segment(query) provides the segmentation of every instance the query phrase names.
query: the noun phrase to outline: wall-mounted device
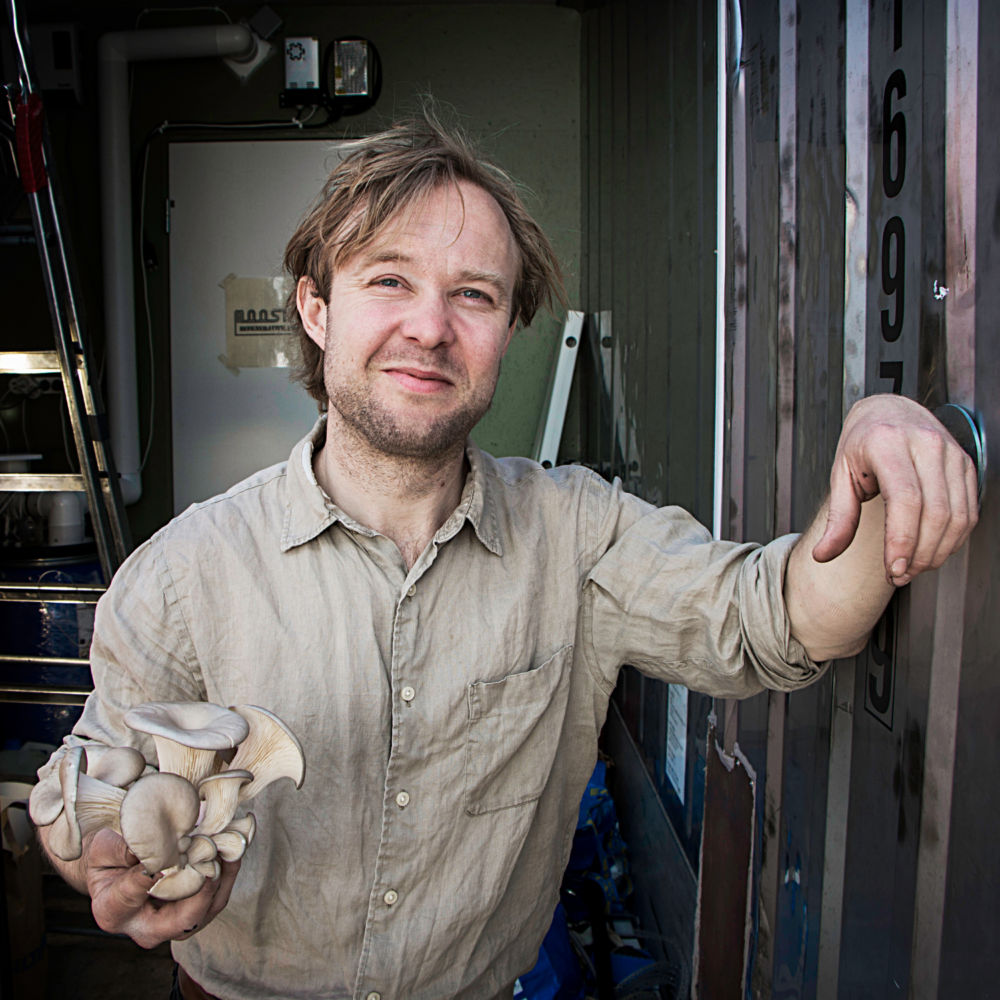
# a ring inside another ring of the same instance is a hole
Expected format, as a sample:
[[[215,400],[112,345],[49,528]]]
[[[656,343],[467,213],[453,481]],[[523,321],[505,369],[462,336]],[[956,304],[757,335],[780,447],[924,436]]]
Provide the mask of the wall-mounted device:
[[[284,42],[285,72],[285,83],[286,91],[314,90],[318,98],[320,92],[320,74],[319,39],[311,37],[287,37]],[[319,101],[310,101],[307,103],[319,103]]]
[[[74,93],[78,103],[82,105],[82,96],[77,29],[73,24],[32,24],[28,30],[35,61],[35,69],[41,89],[47,91],[69,91]]]
[[[284,108],[323,105],[333,122],[343,116],[359,114],[371,108],[377,100],[381,89],[382,77],[381,61],[377,50],[371,42],[362,38],[335,39],[326,46],[320,65],[313,69],[315,55],[318,51],[318,39],[297,37],[285,39],[286,89],[279,95],[279,105]]]

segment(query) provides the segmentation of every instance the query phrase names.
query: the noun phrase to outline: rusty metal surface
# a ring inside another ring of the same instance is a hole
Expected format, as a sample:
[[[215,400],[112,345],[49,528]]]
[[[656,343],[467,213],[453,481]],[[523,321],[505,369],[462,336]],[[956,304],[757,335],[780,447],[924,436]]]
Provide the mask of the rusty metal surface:
[[[746,759],[736,746],[734,755],[724,755],[718,741],[721,735],[710,725],[708,740],[709,748],[705,790],[706,802],[706,821],[703,831],[703,864],[698,897],[699,919],[693,997],[703,1000],[742,996],[745,990],[746,950],[749,943],[750,898],[755,820],[755,775],[748,768]]]

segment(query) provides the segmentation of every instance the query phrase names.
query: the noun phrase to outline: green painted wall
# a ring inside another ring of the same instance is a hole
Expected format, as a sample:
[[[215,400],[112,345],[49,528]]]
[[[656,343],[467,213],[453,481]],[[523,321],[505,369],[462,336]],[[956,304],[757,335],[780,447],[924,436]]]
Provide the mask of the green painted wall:
[[[580,14],[573,9],[537,4],[275,6],[285,23],[279,35],[315,35],[323,46],[333,38],[354,35],[369,37],[380,50],[384,68],[383,94],[376,108],[323,132],[277,132],[282,138],[357,135],[376,130],[426,92],[454,108],[467,129],[484,137],[488,152],[526,186],[527,205],[552,239],[568,273],[570,305],[578,308],[580,239]],[[289,117],[276,103],[285,79],[280,51],[243,85],[218,59],[134,64],[131,127],[133,149],[137,160],[144,137],[163,121],[228,122]],[[155,367],[154,437],[144,478],[144,496],[129,512],[135,542],[145,539],[171,515],[171,458],[169,388],[168,238],[163,225],[168,139],[256,138],[261,133],[204,131],[175,132],[153,139],[149,148],[146,202],[146,236],[156,264],[148,273]],[[54,121],[78,250],[85,262],[84,275],[92,329],[99,349],[103,338],[96,148],[96,39],[103,31],[133,28],[138,9],[94,5],[80,26],[86,65],[86,107],[64,109]],[[493,407],[474,432],[479,445],[498,455],[531,454],[561,321],[546,314],[516,336],[505,361]],[[138,262],[136,288],[142,441],[147,437],[151,377]],[[156,12],[143,18],[142,27],[215,22],[219,15],[203,12]],[[49,21],[79,19],[71,5],[44,4],[37,19]],[[253,15],[259,4],[224,5],[233,20]]]

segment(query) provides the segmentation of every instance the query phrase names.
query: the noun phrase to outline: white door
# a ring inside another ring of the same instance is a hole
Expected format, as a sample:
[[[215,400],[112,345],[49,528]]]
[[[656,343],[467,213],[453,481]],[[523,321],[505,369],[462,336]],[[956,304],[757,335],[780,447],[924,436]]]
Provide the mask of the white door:
[[[171,363],[174,513],[224,491],[258,470],[285,460],[294,444],[306,433],[318,415],[315,402],[288,379],[287,359],[277,350],[263,367],[242,367],[250,355],[227,353],[227,322],[232,340],[232,309],[227,313],[227,294],[222,285],[228,278],[268,280],[281,276],[284,246],[339,157],[338,147],[327,140],[279,140],[244,142],[172,142],[169,152]],[[241,330],[252,335],[264,328],[246,323]],[[252,337],[237,338],[240,348],[253,343]],[[230,289],[251,284],[230,282]]]

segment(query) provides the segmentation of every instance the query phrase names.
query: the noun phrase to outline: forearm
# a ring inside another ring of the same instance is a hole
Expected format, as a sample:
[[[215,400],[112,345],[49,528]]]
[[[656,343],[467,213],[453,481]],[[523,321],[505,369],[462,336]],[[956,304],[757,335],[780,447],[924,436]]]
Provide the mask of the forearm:
[[[49,849],[48,842],[50,827],[41,827],[37,829],[38,837],[48,861],[58,874],[71,886],[79,892],[85,895],[89,895],[85,866],[85,860],[90,837],[85,841],[83,854],[80,859],[72,862],[66,862],[54,856]]]
[[[840,556],[826,563],[818,563],[812,557],[812,550],[823,535],[827,522],[828,506],[826,502],[789,557],[784,586],[784,596],[793,637],[803,645],[812,660],[817,662],[854,655],[861,650],[895,588],[887,581],[884,560],[884,538],[885,506],[880,495],[862,504],[860,523],[852,543]]]

